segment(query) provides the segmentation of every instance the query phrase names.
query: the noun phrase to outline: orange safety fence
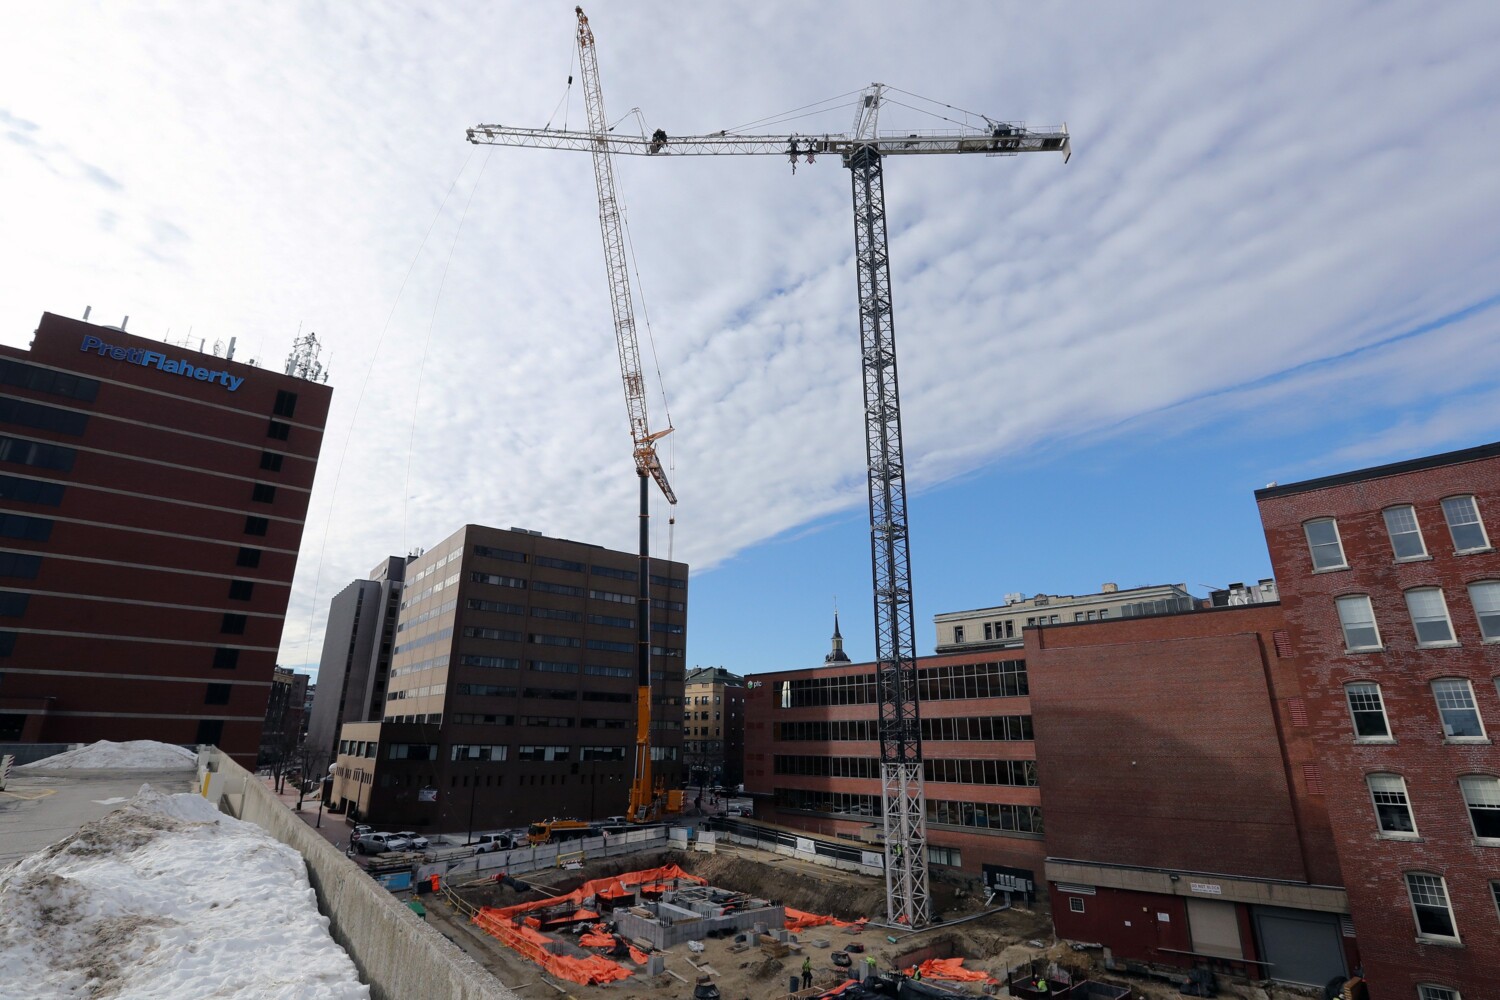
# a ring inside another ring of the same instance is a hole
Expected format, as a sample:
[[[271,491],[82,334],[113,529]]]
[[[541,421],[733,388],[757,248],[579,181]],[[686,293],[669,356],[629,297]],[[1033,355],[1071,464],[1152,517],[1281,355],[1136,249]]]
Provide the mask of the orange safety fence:
[[[472,920],[473,924],[558,977],[582,984],[595,985],[627,978],[632,971],[597,954],[582,959],[553,954],[551,950],[552,940],[537,929],[542,922],[535,917],[523,916],[537,910],[553,909],[569,905],[580,908],[585,899],[600,893],[622,893],[630,887],[653,883],[690,882],[694,884],[706,884],[706,880],[689,874],[674,864],[657,868],[588,881],[566,896],[544,898],[503,908],[481,907]],[[644,966],[647,958],[646,954],[631,947],[631,959]],[[516,917],[524,917],[519,926]]]
[[[992,983],[999,982],[994,977],[982,971],[963,968],[964,957],[935,958],[924,961],[920,965],[909,968],[906,973],[909,976],[919,969],[923,979],[932,979],[959,982],[973,982],[982,981]]]

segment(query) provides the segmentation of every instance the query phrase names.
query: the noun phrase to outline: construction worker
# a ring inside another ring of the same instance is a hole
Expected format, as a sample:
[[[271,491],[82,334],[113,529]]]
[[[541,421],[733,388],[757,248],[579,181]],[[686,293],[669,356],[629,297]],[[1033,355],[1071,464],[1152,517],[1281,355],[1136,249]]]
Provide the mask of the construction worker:
[[[1047,979],[1043,976],[1034,976],[1031,986],[1032,990],[1041,994],[1049,994],[1049,987]]]
[[[436,894],[440,891],[441,875],[434,872],[429,878],[430,889],[432,893]]]
[[[865,955],[866,971],[866,979],[875,976],[877,969],[877,959],[871,954]]]
[[[801,969],[802,985],[803,990],[811,987],[813,975],[810,956],[804,958]]]

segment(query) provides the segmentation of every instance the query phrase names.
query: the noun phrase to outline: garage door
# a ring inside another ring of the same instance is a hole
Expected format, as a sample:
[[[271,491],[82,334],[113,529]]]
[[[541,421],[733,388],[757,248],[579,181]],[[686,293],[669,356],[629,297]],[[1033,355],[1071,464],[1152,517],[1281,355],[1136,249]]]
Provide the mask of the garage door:
[[[1271,980],[1304,985],[1322,986],[1335,977],[1347,974],[1341,943],[1341,933],[1338,915],[1271,907],[1252,907],[1263,962],[1268,963],[1266,974]]]

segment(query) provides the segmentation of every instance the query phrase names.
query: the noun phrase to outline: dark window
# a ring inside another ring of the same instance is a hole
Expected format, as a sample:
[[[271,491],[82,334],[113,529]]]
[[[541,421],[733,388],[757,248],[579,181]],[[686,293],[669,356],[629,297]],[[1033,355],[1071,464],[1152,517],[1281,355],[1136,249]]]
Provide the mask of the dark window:
[[[217,745],[222,738],[223,720],[200,720],[195,743]]]
[[[244,634],[248,617],[242,614],[226,613],[222,616],[221,627],[221,634]]]
[[[592,573],[595,575],[630,581],[636,581],[638,578],[636,571],[617,569],[611,567],[596,565],[590,567]]]
[[[51,506],[58,506],[63,496],[65,487],[59,484],[24,478],[5,475],[0,475],[0,499]]]
[[[0,537],[13,538],[28,540],[45,541],[49,540],[53,522],[49,519],[9,513],[0,513]]]
[[[37,555],[18,553],[0,552],[0,576],[27,579],[34,579],[38,574],[41,561],[41,557]]]
[[[0,359],[0,383],[92,403],[96,398],[100,383],[96,380],[63,372],[52,371],[9,359]]]
[[[231,689],[231,685],[224,683],[209,683],[207,687],[205,704],[223,705],[229,703]]]
[[[289,439],[290,425],[273,419],[269,421],[267,432],[267,437],[274,439],[284,441]]]
[[[294,415],[298,397],[296,393],[283,390],[278,390],[273,411],[275,415],[290,418]]]
[[[17,633],[5,631],[0,631],[0,656],[10,656],[14,648]]]
[[[0,397],[0,421],[26,427],[77,435],[84,433],[88,420],[88,415],[11,397]]]
[[[212,666],[216,669],[236,669],[240,650],[233,648],[220,647],[215,650]]]
[[[247,516],[245,522],[244,533],[249,535],[264,536],[267,534],[268,526],[268,521],[266,518],[254,516]]]
[[[236,565],[244,567],[254,568],[259,566],[262,551],[258,549],[249,547],[241,547],[238,551]]]
[[[260,468],[266,470],[277,472],[281,471],[284,457],[282,454],[262,451],[260,462]]]
[[[580,597],[584,595],[584,588],[568,585],[533,580],[532,585],[533,591]]]
[[[0,461],[9,462],[39,468],[71,472],[75,457],[74,449],[50,444],[5,436],[0,436]]]
[[[682,579],[665,577],[660,575],[652,574],[650,577],[650,582],[655,585],[666,586],[673,589],[684,589],[686,586],[686,581]]]
[[[276,495],[276,488],[269,484],[261,483],[257,483],[253,485],[252,494],[252,501],[264,503],[273,503]]]
[[[18,617],[24,615],[29,599],[30,594],[14,592],[0,592],[0,617]]]
[[[578,572],[583,572],[584,564],[579,562],[557,558],[538,555],[533,559],[536,565],[544,566]]]
[[[252,598],[254,583],[250,581],[240,580],[231,580],[229,590],[229,598],[235,600],[242,600],[247,601]]]

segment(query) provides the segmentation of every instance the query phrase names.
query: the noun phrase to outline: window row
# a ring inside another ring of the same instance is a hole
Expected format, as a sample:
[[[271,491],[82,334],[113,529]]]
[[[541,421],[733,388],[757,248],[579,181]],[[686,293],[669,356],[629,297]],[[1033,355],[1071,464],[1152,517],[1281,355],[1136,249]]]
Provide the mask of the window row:
[[[1441,510],[1455,554],[1487,551],[1491,547],[1475,496],[1464,495],[1445,498],[1440,502]],[[1414,505],[1399,505],[1384,510],[1382,514],[1394,559],[1399,562],[1429,558],[1429,551]],[[1327,571],[1349,568],[1336,518],[1323,518],[1306,522],[1303,527],[1314,570]]]
[[[1029,715],[1004,716],[925,718],[921,720],[922,739],[935,741],[1028,741],[1034,739],[1032,719]],[[779,741],[802,741],[817,742],[840,741],[876,741],[880,738],[876,720],[847,720],[843,721],[811,721],[778,723],[775,730],[775,739]]]
[[[1445,678],[1432,681],[1431,686],[1444,738],[1451,741],[1485,741],[1487,736],[1470,681],[1462,678]],[[1379,685],[1373,682],[1347,683],[1345,690],[1356,740],[1377,742],[1394,740]]]
[[[1437,648],[1459,645],[1444,594],[1440,587],[1420,587],[1405,591],[1404,595],[1417,648]],[[1337,597],[1335,601],[1347,652],[1379,651],[1385,649],[1370,597],[1364,593]],[[1480,581],[1468,585],[1469,598],[1482,639],[1486,642],[1500,642],[1500,581]]]
[[[1403,777],[1396,774],[1379,773],[1368,775],[1366,780],[1375,811],[1377,827],[1384,834],[1414,838],[1420,833],[1412,803]],[[1478,840],[1500,846],[1500,778],[1487,775],[1465,775],[1458,778],[1459,790],[1468,814],[1471,830]]]
[[[923,668],[917,671],[918,697],[924,701],[959,700],[980,698],[1022,696],[1030,693],[1024,659],[947,665]],[[787,680],[778,682],[777,703],[782,708],[821,707],[831,705],[875,704],[879,699],[875,673]]]
[[[0,499],[55,507],[60,505],[65,491],[65,485],[27,478],[5,475],[0,475]]]
[[[1044,834],[1041,807],[1023,805],[935,800],[928,798],[926,802],[926,815],[928,823],[961,826],[972,828],[1038,834]]]

